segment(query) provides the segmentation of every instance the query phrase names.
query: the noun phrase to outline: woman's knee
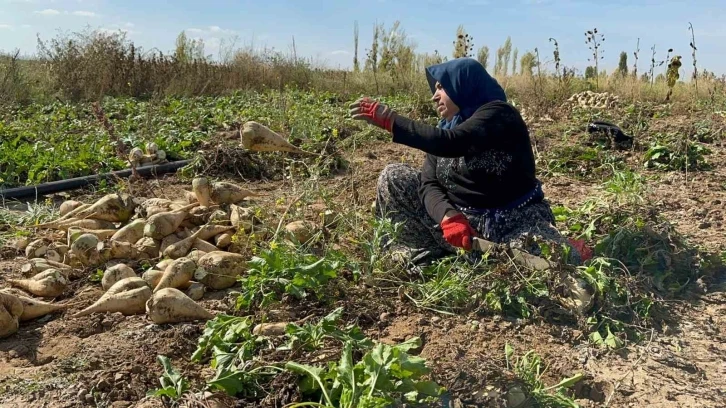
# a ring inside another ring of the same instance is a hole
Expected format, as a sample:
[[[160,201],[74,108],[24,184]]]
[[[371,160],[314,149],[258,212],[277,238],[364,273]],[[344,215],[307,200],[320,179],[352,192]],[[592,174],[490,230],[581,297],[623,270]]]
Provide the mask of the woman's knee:
[[[377,186],[379,191],[383,190],[389,192],[418,186],[419,182],[419,172],[407,164],[395,163],[386,166],[379,175]]]

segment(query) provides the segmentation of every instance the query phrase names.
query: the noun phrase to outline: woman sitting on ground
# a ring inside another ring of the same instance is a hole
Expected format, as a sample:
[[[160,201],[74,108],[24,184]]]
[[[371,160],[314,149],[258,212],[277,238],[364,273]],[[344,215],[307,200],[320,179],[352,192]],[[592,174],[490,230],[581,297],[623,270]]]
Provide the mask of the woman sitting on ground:
[[[479,62],[471,58],[460,58],[426,68],[426,73],[438,114],[443,118],[436,127],[401,116],[376,100],[362,98],[351,105],[351,116],[382,128],[392,133],[392,141],[427,152],[421,171],[404,164],[389,164],[379,176],[376,201],[378,216],[404,223],[402,230],[391,249],[412,263],[421,265],[455,252],[457,248],[472,249],[472,237],[477,236],[484,239],[524,250],[534,255],[541,256],[540,243],[571,246],[571,262],[580,264],[582,247],[560,235],[550,206],[544,197],[540,181],[535,177],[535,162],[527,126],[519,113],[507,100],[504,90]]]

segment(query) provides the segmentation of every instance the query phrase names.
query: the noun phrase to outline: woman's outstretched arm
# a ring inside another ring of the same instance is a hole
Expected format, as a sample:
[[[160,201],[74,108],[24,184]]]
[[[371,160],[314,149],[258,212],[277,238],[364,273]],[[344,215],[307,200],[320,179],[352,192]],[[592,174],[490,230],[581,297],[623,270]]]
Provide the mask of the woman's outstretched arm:
[[[516,113],[514,108],[504,103],[494,103],[482,107],[469,118],[454,129],[443,129],[399,115],[395,117],[392,126],[392,142],[402,144],[418,149],[426,153],[440,157],[455,158],[471,153],[473,149],[480,151],[501,144],[510,125],[516,123],[512,115]]]

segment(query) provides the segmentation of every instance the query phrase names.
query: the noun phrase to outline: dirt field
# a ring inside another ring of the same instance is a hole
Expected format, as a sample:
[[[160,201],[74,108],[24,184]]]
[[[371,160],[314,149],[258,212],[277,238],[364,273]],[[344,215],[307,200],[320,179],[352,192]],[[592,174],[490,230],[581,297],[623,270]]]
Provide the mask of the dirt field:
[[[319,302],[283,302],[273,310],[259,310],[255,314],[293,320],[312,315],[321,317],[336,306],[346,306],[344,321],[357,323],[371,339],[393,344],[418,336],[424,341],[419,355],[427,360],[433,371],[431,378],[447,389],[443,404],[452,407],[488,407],[513,406],[506,396],[519,383],[505,363],[505,344],[510,344],[519,354],[534,349],[548,365],[542,380],[550,386],[581,371],[586,377],[573,388],[580,407],[726,407],[726,281],[722,275],[704,285],[694,285],[684,296],[664,301],[669,317],[644,329],[644,340],[613,351],[594,347],[580,329],[538,317],[527,320],[474,312],[450,316],[418,308],[391,289],[362,284],[351,285],[324,307]],[[205,322],[155,326],[143,315],[125,317],[118,313],[72,318],[60,313],[22,324],[18,333],[0,341],[0,407],[161,407],[161,399],[146,396],[147,391],[158,387],[161,370],[156,355],[166,355],[192,382],[207,379],[214,370],[189,360],[203,331]],[[714,166],[712,170],[688,173],[641,170],[640,152],[624,153],[625,160],[648,178],[647,185],[650,189],[643,205],[656,209],[690,240],[713,251],[726,250],[726,226],[724,222],[726,195],[726,149],[723,138],[709,146],[714,152],[707,158]],[[423,154],[388,142],[370,142],[344,152],[351,169],[319,182],[339,195],[334,200],[341,206],[357,204],[365,210],[373,199],[377,175],[387,164],[403,161],[419,165]],[[542,175],[546,194],[553,205],[576,207],[598,193],[599,182],[565,175]],[[297,180],[245,182],[251,190],[269,193],[257,202],[280,212],[297,193],[293,188]],[[280,406],[295,401],[298,391],[292,378],[283,377],[269,395],[254,402],[247,400],[227,401],[228,406]],[[62,302],[73,299],[68,315],[88,305],[102,293],[100,285],[85,278],[72,282],[72,294],[64,295]],[[212,312],[233,313],[235,287],[224,291],[207,293],[199,303]],[[6,250],[0,263],[0,281],[17,276],[25,258]],[[170,197],[188,188],[188,183],[171,176],[149,184],[162,186],[160,195]],[[532,125],[541,151],[556,145],[546,137],[546,126]],[[137,182],[131,187],[138,191],[145,183]],[[675,126],[672,118],[660,126]],[[283,206],[274,202],[284,196]]]

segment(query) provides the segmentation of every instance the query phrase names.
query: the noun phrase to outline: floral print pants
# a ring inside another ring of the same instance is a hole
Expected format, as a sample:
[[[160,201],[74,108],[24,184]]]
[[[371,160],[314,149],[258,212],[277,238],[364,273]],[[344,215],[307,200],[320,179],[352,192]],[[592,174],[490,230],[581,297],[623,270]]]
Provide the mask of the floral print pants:
[[[391,251],[402,253],[407,260],[417,265],[429,263],[439,258],[456,253],[457,249],[446,242],[440,227],[428,214],[418,193],[420,182],[420,171],[406,164],[390,164],[382,171],[378,180],[376,200],[376,216],[389,218],[394,223],[403,222],[395,241],[387,243]],[[464,212],[470,224],[483,238],[493,242],[524,250],[534,255],[542,256],[538,242],[546,242],[552,245],[569,245],[571,254],[570,261],[574,263],[581,263],[579,251],[555,228],[555,219],[549,204],[545,199],[522,207],[499,213],[494,217]]]

